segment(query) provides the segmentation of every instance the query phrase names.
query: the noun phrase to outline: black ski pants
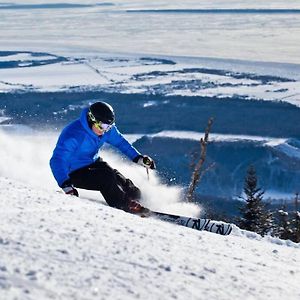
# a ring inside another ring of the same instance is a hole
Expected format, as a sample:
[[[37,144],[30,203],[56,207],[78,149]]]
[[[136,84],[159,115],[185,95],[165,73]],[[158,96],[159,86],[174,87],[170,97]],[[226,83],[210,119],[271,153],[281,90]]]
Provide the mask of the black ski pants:
[[[139,200],[141,197],[141,193],[138,187],[135,186],[131,180],[126,178],[117,170],[110,167],[109,164],[99,159],[94,163],[90,165],[77,170],[69,174],[72,183],[75,187],[90,190],[100,191],[104,198],[108,204],[110,206],[126,210],[128,208],[128,204],[129,200]]]

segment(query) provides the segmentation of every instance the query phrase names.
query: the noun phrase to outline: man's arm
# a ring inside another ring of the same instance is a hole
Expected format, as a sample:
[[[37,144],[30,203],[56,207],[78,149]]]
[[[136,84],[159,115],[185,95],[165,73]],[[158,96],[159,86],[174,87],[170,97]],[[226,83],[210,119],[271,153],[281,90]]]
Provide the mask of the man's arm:
[[[113,126],[109,133],[108,132],[109,135],[107,141],[107,142],[117,148],[130,159],[133,160],[138,156],[142,155],[141,154],[136,148],[132,146],[118,130],[116,126]]]
[[[146,155],[141,155],[141,153],[134,148],[124,137],[117,129],[115,125],[111,130],[109,138],[108,138],[107,142],[116,147],[122,152],[126,155],[134,162],[146,168],[154,169],[156,168],[155,163],[153,159]]]

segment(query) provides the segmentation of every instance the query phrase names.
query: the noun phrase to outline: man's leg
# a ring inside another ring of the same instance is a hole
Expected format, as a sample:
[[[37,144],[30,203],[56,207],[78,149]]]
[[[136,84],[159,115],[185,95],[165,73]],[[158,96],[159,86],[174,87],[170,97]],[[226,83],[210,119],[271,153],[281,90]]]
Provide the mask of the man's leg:
[[[98,161],[91,165],[75,171],[70,174],[71,180],[75,187],[84,189],[100,191],[105,199],[109,206],[111,206],[123,209],[127,209],[128,204],[129,200],[139,200],[141,196],[141,192],[132,182],[132,181],[126,178],[119,172],[115,169],[111,168],[106,162]]]

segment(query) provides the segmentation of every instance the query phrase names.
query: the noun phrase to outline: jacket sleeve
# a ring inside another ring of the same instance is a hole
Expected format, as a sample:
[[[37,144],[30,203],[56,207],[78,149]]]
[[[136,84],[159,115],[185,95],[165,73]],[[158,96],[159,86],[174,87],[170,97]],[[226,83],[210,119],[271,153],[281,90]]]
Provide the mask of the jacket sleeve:
[[[64,182],[68,179],[69,179],[69,171],[70,163],[72,156],[76,150],[78,146],[78,142],[76,138],[72,137],[66,137],[63,133],[59,138],[56,146],[53,152],[52,158],[50,160],[50,166],[53,174],[59,186],[61,187]]]
[[[109,133],[109,136],[106,142],[112,145],[117,148],[130,159],[132,160],[139,155],[141,155],[139,151],[128,142],[124,137],[118,130],[116,126],[113,126]]]

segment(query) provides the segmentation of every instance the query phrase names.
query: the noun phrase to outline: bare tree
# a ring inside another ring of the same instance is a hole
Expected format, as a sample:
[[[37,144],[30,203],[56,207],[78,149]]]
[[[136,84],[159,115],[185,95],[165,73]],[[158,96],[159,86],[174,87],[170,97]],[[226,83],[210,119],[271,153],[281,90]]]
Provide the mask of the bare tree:
[[[200,181],[205,173],[215,165],[213,164],[212,164],[208,167],[206,169],[202,169],[206,158],[207,150],[207,145],[209,141],[209,134],[213,123],[213,119],[212,117],[208,120],[208,124],[205,130],[204,136],[205,137],[200,139],[200,146],[201,150],[200,153],[200,157],[198,161],[193,163],[193,171],[190,184],[189,185],[188,190],[186,194],[186,201],[188,202],[192,202],[194,198],[194,193],[197,185]]]

